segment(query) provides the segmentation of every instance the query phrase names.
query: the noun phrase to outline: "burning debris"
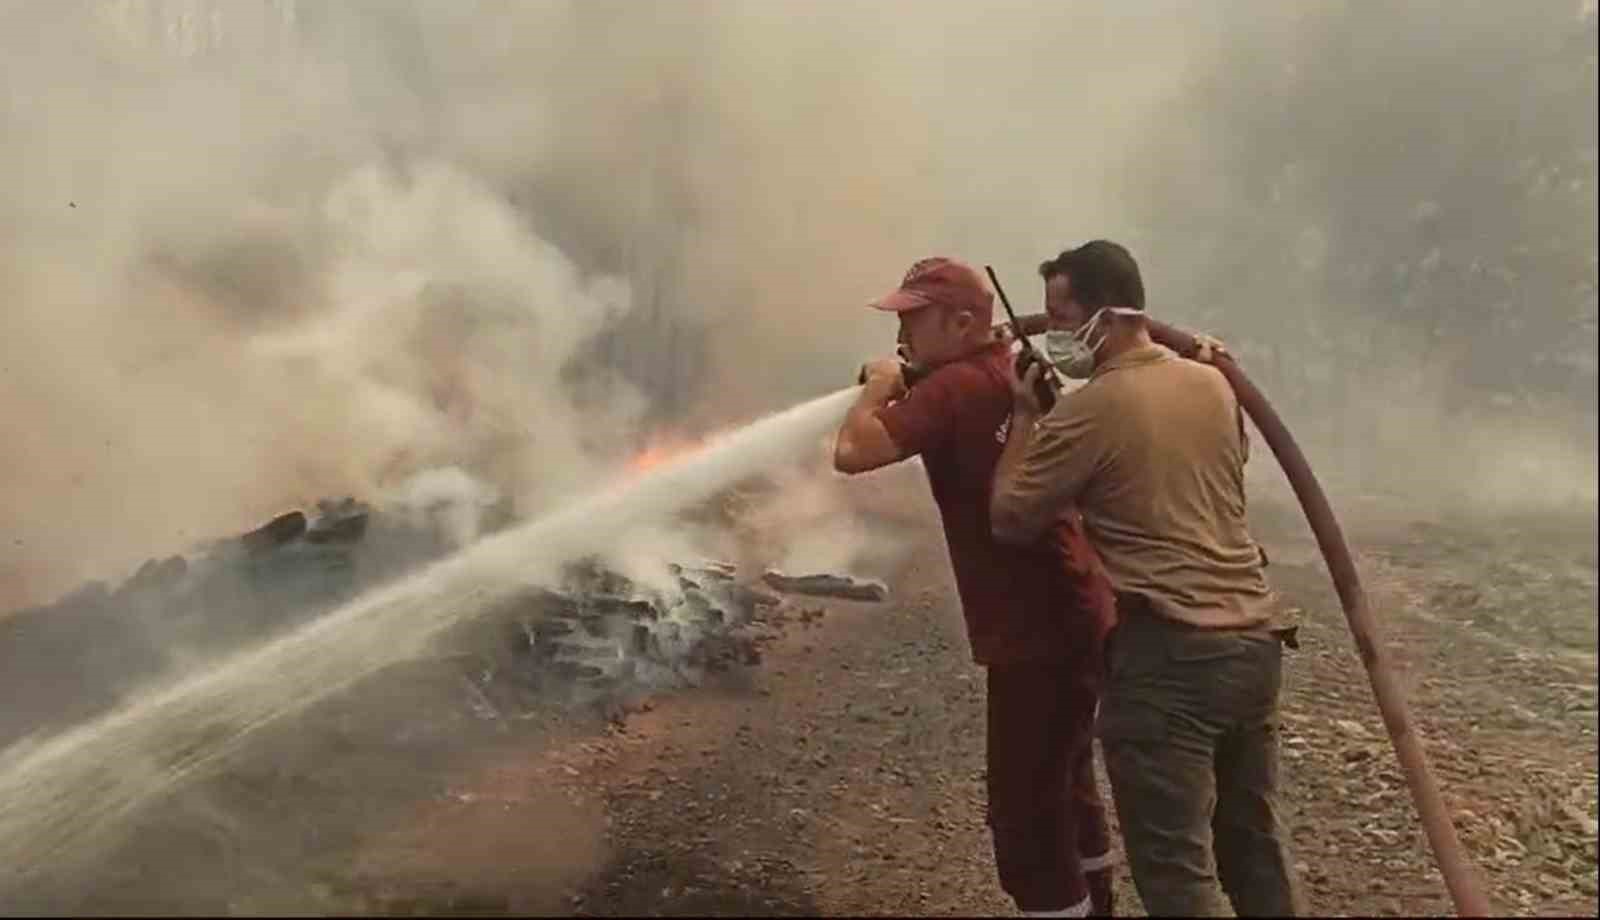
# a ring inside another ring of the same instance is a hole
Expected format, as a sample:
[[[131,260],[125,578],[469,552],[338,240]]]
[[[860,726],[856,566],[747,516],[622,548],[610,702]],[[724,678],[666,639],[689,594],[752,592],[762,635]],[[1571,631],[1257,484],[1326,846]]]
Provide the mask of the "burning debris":
[[[52,731],[107,710],[133,690],[192,662],[223,654],[318,616],[364,591],[450,553],[459,541],[447,517],[404,508],[381,510],[351,498],[319,501],[311,512],[291,510],[238,537],[205,545],[192,555],[149,561],[115,589],[96,581],[50,605],[23,610],[0,619],[0,664],[8,704],[0,714],[0,748],[30,733]],[[568,566],[559,584],[520,592],[491,613],[444,636],[442,657],[471,660],[467,706],[482,718],[517,713],[522,694],[595,703],[667,687],[694,686],[713,670],[759,664],[758,628],[785,593],[881,602],[887,593],[881,584],[835,575],[790,576],[768,571],[762,581],[774,593],[741,582],[735,566],[717,560],[669,566],[671,585],[648,587],[633,583],[595,558]],[[509,507],[497,506],[481,528],[491,532],[511,523]]]
[[[7,705],[0,710],[0,748],[33,731],[47,732],[107,710],[134,689],[190,662],[222,654],[314,617],[365,590],[448,553],[453,546],[436,528],[417,525],[403,515],[382,513],[352,498],[319,502],[313,514],[292,510],[241,536],[200,546],[194,554],[148,561],[117,587],[94,581],[51,604],[17,611],[0,619],[0,668]],[[501,526],[510,520],[505,513],[494,524]]]
[[[889,596],[887,586],[880,582],[830,574],[813,574],[801,576],[792,576],[776,571],[768,570],[763,577],[763,582],[781,593],[833,598],[856,601],[881,602]]]
[[[739,582],[735,566],[719,561],[669,565],[675,584],[662,590],[642,587],[593,559],[569,566],[560,588],[534,588],[508,602],[503,609],[456,640],[482,661],[476,689],[492,697],[527,689],[546,697],[554,693],[578,702],[612,702],[640,692],[698,685],[708,673],[761,663],[759,626],[782,620],[783,597]],[[824,595],[879,602],[888,595],[882,585],[834,575],[765,579],[780,594]],[[511,641],[494,648],[482,640],[484,628],[498,630]]]

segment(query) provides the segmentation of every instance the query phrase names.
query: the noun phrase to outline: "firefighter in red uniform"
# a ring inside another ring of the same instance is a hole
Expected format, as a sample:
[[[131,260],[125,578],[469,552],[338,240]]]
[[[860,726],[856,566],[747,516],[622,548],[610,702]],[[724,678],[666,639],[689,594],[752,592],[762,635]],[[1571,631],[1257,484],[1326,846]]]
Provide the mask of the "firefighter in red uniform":
[[[1025,547],[1002,545],[993,539],[989,518],[990,490],[995,468],[1008,437],[1012,405],[1008,369],[1011,349],[992,332],[993,295],[970,266],[944,257],[916,262],[897,289],[871,306],[899,315],[901,345],[931,373],[908,392],[898,360],[881,360],[864,367],[865,386],[838,433],[834,466],[854,475],[920,455],[940,512],[974,659],[987,669],[987,771],[988,817],[1001,885],[1025,914],[1045,916],[1110,916],[1112,909],[1109,832],[1092,765],[1093,726],[1100,687],[1102,644],[1115,616],[1111,585],[1074,512]]]

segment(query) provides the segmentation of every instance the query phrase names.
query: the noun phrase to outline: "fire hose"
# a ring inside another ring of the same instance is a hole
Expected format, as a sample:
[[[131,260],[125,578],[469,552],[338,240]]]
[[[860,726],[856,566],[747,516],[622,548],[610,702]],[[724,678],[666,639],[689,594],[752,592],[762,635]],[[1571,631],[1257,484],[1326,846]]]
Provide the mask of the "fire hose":
[[[1212,363],[1226,378],[1243,408],[1268,444],[1295,493],[1318,544],[1338,594],[1349,627],[1436,862],[1459,917],[1489,916],[1491,908],[1461,847],[1449,813],[1430,770],[1420,738],[1414,733],[1403,691],[1392,670],[1351,554],[1335,515],[1303,452],[1273,407],[1230,356],[1214,353]],[[1194,335],[1157,321],[1147,321],[1152,340],[1184,356],[1194,356],[1199,345]],[[1023,335],[1037,335],[1045,330],[1044,314],[1023,317],[1017,324]]]

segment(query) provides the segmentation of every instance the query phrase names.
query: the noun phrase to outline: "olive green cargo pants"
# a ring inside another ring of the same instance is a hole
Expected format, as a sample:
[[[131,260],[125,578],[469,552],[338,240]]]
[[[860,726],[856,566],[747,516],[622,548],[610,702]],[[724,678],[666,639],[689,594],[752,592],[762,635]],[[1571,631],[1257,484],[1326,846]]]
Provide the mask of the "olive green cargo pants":
[[[1278,637],[1269,632],[1207,631],[1186,626],[1136,608],[1124,611],[1107,649],[1108,681],[1100,712],[1099,733],[1130,869],[1145,909],[1153,916],[1227,916],[1227,901],[1238,916],[1288,916],[1303,913],[1283,828],[1276,810],[1278,771],[1278,700],[1281,683],[1282,647]]]

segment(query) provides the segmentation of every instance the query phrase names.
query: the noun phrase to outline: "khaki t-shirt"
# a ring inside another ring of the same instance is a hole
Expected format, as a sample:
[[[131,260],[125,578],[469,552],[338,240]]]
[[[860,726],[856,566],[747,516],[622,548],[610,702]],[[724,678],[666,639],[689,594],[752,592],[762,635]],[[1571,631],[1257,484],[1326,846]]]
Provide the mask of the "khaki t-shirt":
[[[1246,527],[1244,475],[1248,446],[1237,401],[1226,379],[1214,367],[1181,358],[1163,346],[1151,345],[1126,352],[1098,368],[1084,387],[1064,395],[1039,424],[1008,490],[996,496],[998,518],[1015,538],[1040,531],[1069,503],[1080,509],[1086,530],[1118,591],[1143,596],[1157,614],[1204,628],[1278,627],[1276,603],[1263,575],[1263,556]]]

